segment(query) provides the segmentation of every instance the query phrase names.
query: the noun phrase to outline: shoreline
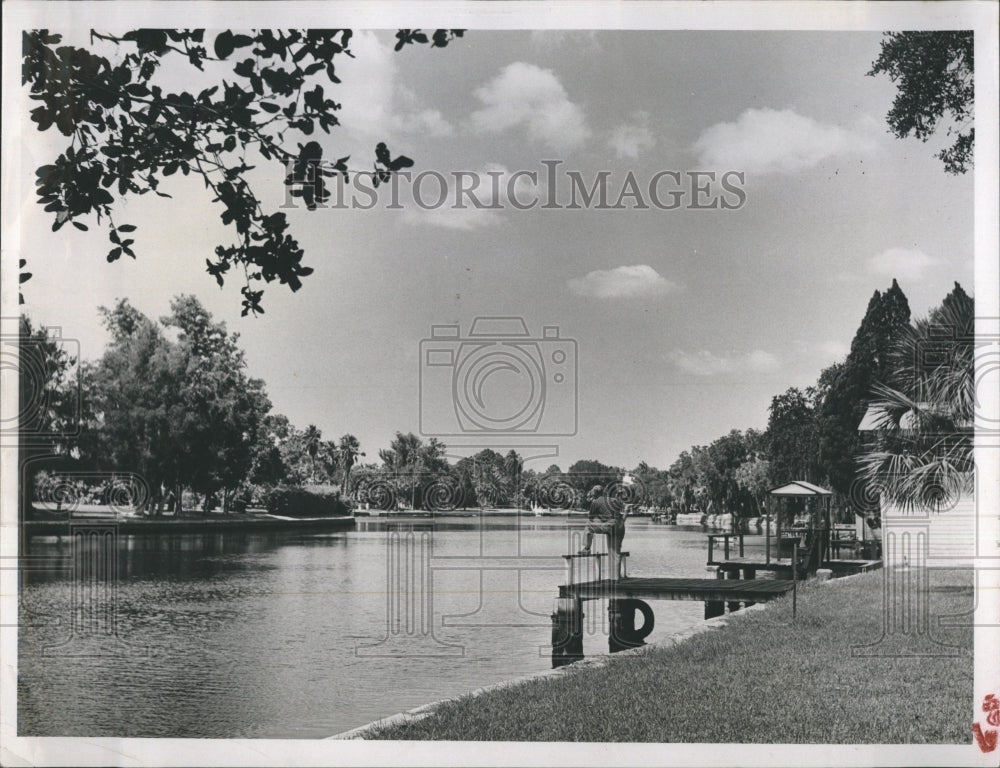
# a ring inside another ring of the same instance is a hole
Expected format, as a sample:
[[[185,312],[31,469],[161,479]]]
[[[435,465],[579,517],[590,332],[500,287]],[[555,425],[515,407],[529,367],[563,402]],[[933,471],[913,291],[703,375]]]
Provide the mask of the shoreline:
[[[381,728],[419,721],[434,714],[439,707],[464,699],[469,700],[491,692],[529,684],[539,680],[560,678],[590,669],[601,668],[660,649],[671,648],[703,635],[725,628],[735,617],[772,608],[781,603],[783,599],[753,604],[736,612],[704,620],[699,624],[679,630],[644,646],[613,653],[607,651],[588,656],[576,662],[557,668],[527,674],[483,686],[455,696],[444,698],[412,708],[324,738],[324,740],[365,740],[366,734]],[[810,580],[817,585],[829,586],[849,582],[867,574],[859,573],[834,579]]]
[[[970,626],[941,628],[935,637],[905,631],[902,615],[886,616],[887,586],[909,570],[894,568],[899,577],[887,577],[871,572],[829,580],[809,580],[799,592],[797,621],[789,598],[779,599],[707,621],[635,650],[589,657],[573,665],[484,686],[469,693],[419,707],[328,737],[335,739],[450,741],[513,741],[685,743],[835,743],[884,744],[888,732],[894,744],[969,744],[967,712],[974,690],[974,642]],[[975,585],[971,569],[928,568],[928,615],[964,615],[975,603]],[[931,714],[922,700],[904,695],[917,684],[929,684],[941,693]],[[785,692],[768,707],[746,707],[747,696],[768,696],[775,691]],[[900,658],[921,659],[919,664],[895,663]],[[788,665],[788,657],[800,653],[801,663]]]
[[[373,721],[346,731],[322,738],[326,740],[364,740],[367,733],[380,728],[418,721],[430,716],[441,706],[465,699],[472,699],[493,691],[525,685],[538,680],[563,677],[578,673],[584,670],[605,667],[659,649],[673,647],[701,635],[724,628],[735,616],[749,612],[767,609],[769,603],[758,603],[736,612],[708,619],[697,625],[676,631],[668,636],[643,646],[614,653],[604,652],[588,656],[583,659],[561,667],[528,674],[486,685],[456,696],[441,699]]]
[[[343,516],[324,518],[305,518],[301,519],[257,516],[234,515],[226,518],[187,518],[177,519],[119,518],[104,516],[81,516],[58,520],[25,520],[19,526],[26,537],[50,536],[55,537],[71,535],[72,527],[91,525],[114,525],[119,535],[150,534],[174,534],[240,532],[276,532],[294,530],[330,532],[352,530],[356,527],[356,519],[352,516]]]

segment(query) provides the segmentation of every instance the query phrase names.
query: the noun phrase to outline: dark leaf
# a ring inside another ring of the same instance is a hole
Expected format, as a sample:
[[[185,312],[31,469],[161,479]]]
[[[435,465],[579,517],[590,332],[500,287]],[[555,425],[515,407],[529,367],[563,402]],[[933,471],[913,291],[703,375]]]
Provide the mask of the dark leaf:
[[[214,50],[217,58],[221,59],[225,59],[232,54],[236,46],[233,32],[226,30],[216,37],[214,45]]]
[[[393,171],[403,168],[411,167],[414,165],[414,161],[408,157],[400,154],[395,160],[388,164],[388,168]]]

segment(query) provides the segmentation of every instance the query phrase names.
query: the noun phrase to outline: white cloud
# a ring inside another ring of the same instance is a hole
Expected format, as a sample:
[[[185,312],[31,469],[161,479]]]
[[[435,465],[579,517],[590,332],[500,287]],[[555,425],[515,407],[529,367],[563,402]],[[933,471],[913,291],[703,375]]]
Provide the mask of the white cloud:
[[[329,96],[342,105],[337,114],[346,132],[363,135],[385,135],[392,121],[390,106],[394,97],[397,72],[397,61],[390,46],[380,42],[376,34],[370,31],[362,31],[352,37],[350,47],[354,57],[338,56],[336,60],[336,73],[342,82],[334,89],[330,86],[323,86],[330,92]]]
[[[939,261],[916,249],[896,248],[890,248],[875,255],[868,261],[868,268],[871,273],[899,279],[919,280],[928,268],[938,263]]]
[[[761,174],[777,172],[794,173],[812,168],[828,158],[838,155],[871,151],[875,144],[868,136],[833,125],[824,124],[789,109],[781,110],[764,108],[745,110],[735,122],[718,123],[705,130],[694,144],[694,149],[699,155],[699,163],[706,169],[732,169]]]
[[[845,359],[850,350],[849,345],[839,341],[829,340],[815,344],[814,349],[821,357],[838,361]]]
[[[763,373],[771,372],[780,368],[780,361],[772,354],[762,350],[755,350],[745,353],[730,353],[718,355],[706,350],[691,352],[676,350],[668,354],[668,359],[681,371],[700,377],[708,377],[740,372]]]
[[[474,129],[489,133],[498,133],[522,125],[531,141],[539,141],[558,151],[580,147],[590,135],[582,108],[570,100],[563,86],[552,70],[521,62],[515,62],[505,67],[494,79],[477,89],[474,94],[484,106],[472,114],[470,120]]]
[[[444,176],[449,185],[447,199],[440,207],[432,209],[419,207],[411,200],[404,213],[404,220],[411,223],[468,231],[497,224],[501,221],[502,211],[513,209],[513,202],[525,206],[536,199],[543,200],[545,195],[544,179],[539,178],[537,186],[524,174],[514,177],[506,167],[500,164],[488,163],[483,170],[476,172],[464,172],[461,180],[453,174]],[[435,185],[429,185],[430,192],[425,192],[429,199],[438,195]],[[458,189],[459,183],[466,192],[459,196]],[[463,207],[458,207],[459,200]]]
[[[401,132],[417,134],[435,137],[445,137],[454,135],[454,128],[441,114],[439,110],[433,109],[425,109],[410,113],[402,113],[395,116],[396,125]]]
[[[677,290],[678,286],[658,273],[655,269],[647,265],[620,266],[610,270],[595,270],[582,277],[572,278],[566,282],[570,290],[578,295],[605,299],[660,295]]]
[[[350,47],[355,58],[337,57],[337,75],[343,82],[334,89],[324,83],[325,76],[321,76],[319,81],[328,90],[328,96],[342,105],[337,114],[345,132],[364,141],[389,139],[398,134],[418,134],[435,137],[454,135],[454,128],[438,110],[422,104],[417,94],[399,83],[399,57],[392,51],[392,45],[382,41],[372,31],[362,31],[353,36]]]
[[[538,30],[531,30],[530,37],[532,45],[540,49],[551,50],[567,46],[572,46],[578,49],[591,50],[601,50],[596,30],[566,30],[554,29]]]
[[[450,206],[433,209],[420,208],[410,205],[403,211],[403,220],[412,224],[432,226],[461,231],[470,231],[497,224],[501,220],[498,212],[494,210],[471,208],[457,209]]]
[[[393,116],[393,127],[401,132],[436,137],[444,137],[453,135],[455,131],[453,126],[443,116],[439,110],[430,108],[422,108],[417,94],[408,88],[400,86],[396,88],[399,105],[396,112]]]
[[[646,111],[637,111],[631,115],[630,121],[619,125],[612,133],[607,145],[615,151],[619,158],[637,159],[644,152],[652,148],[655,144],[655,138],[648,127],[649,115]]]

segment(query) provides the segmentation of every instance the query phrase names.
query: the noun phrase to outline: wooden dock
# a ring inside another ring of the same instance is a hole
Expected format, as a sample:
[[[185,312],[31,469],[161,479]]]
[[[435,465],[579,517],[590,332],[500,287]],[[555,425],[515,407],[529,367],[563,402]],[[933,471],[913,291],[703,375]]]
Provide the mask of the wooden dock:
[[[831,541],[829,525],[825,528],[793,528],[783,537],[779,528],[773,549],[767,533],[762,553],[757,546],[748,552],[744,533],[711,534],[707,537],[708,549],[707,567],[712,576],[705,578],[629,577],[627,571],[628,552],[614,553],[610,540],[607,553],[582,552],[565,556],[568,572],[567,583],[560,586],[552,621],[552,665],[558,667],[583,658],[583,614],[586,601],[607,601],[609,651],[614,652],[643,645],[654,626],[654,611],[646,600],[703,601],[706,620],[791,594],[793,618],[795,614],[797,582],[810,576],[829,578],[870,571],[881,567],[881,560],[869,559],[873,553],[851,547],[856,554],[868,556],[846,559],[836,557],[849,542]],[[576,562],[581,558],[594,558],[597,580],[575,581]],[[607,573],[618,578],[603,578],[604,557],[608,558]],[[775,578],[757,578],[759,570]]]
[[[564,598],[574,598],[586,601],[595,599],[690,600],[709,602],[744,603],[762,602],[780,597],[793,589],[793,580],[775,579],[752,579],[678,578],[640,577],[615,580],[606,579],[563,585],[559,587],[559,597]]]
[[[831,551],[840,554],[840,549],[855,543],[837,540],[826,542],[822,532],[808,532],[803,532],[803,540],[798,536],[779,539],[772,548],[768,542],[763,553],[758,550],[756,555],[750,555],[745,548],[744,538],[759,539],[759,535],[739,533],[711,534],[707,535],[708,549],[707,566],[717,566],[727,578],[738,578],[753,579],[758,571],[767,571],[786,578],[796,577],[801,579],[821,568],[831,570],[834,577],[857,574],[881,568],[881,559],[831,557]],[[797,546],[799,541],[811,539],[809,545]],[[793,555],[800,559],[793,570]],[[716,544],[720,539],[723,545]]]
[[[718,569],[714,578],[626,577],[566,583],[560,586],[555,611],[552,615],[552,665],[558,667],[583,658],[583,608],[586,601],[608,601],[609,651],[614,652],[643,645],[654,626],[653,609],[645,600],[682,600],[703,602],[705,619],[723,615],[727,609],[731,612],[792,593],[794,601],[796,581],[783,579],[725,578],[732,575]],[[643,623],[637,627],[636,620],[641,613]]]

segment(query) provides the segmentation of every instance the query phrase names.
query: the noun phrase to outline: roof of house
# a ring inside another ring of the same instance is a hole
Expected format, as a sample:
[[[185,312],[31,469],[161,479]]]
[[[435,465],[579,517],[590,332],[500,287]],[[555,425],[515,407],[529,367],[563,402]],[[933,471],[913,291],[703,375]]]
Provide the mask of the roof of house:
[[[805,481],[800,480],[796,480],[771,490],[769,493],[773,496],[823,496],[832,495],[831,491]]]
[[[878,427],[880,419],[883,413],[883,409],[872,406],[868,407],[858,426],[858,431],[875,431]]]

